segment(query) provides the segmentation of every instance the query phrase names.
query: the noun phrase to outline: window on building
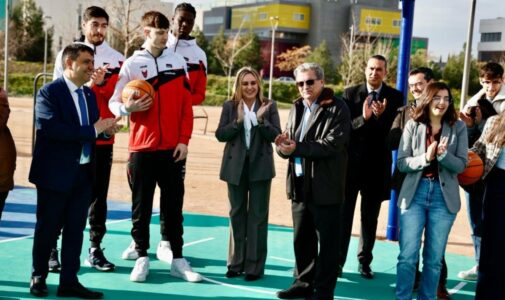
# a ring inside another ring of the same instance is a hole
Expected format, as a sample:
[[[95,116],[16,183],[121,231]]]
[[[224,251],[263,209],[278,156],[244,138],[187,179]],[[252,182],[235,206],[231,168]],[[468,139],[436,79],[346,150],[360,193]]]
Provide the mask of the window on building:
[[[293,16],[293,20],[296,21],[304,21],[304,14],[302,13],[294,13]]]
[[[242,17],[243,21],[250,21],[251,17],[249,14],[246,14]]]
[[[223,24],[224,19],[222,18],[224,17],[216,16],[211,16],[213,17],[208,17],[204,18],[204,24],[207,25]]]
[[[382,21],[382,19],[377,17],[373,17],[367,16],[369,17],[366,17],[365,21],[367,25],[381,25]]]
[[[393,20],[393,27],[401,27],[401,20]]]
[[[261,21],[267,20],[268,14],[266,13],[259,13],[258,15],[258,19]]]
[[[488,33],[482,33],[481,38],[481,42],[499,42],[501,41],[502,33],[500,32],[492,32]]]

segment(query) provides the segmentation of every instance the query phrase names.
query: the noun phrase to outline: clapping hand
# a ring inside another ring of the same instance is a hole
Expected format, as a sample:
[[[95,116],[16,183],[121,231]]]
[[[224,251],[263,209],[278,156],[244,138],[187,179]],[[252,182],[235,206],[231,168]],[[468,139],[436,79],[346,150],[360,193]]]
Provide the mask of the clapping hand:
[[[240,100],[238,105],[237,108],[237,123],[241,124],[242,122],[243,124],[244,116],[244,101],[242,100]]]
[[[282,133],[283,134],[278,135],[274,141],[276,145],[278,150],[284,155],[288,156],[292,154],[296,148],[296,142],[288,137],[286,132]]]
[[[447,150],[448,141],[448,137],[446,136],[444,137],[442,137],[439,144],[438,143],[437,151],[437,155],[439,156],[444,154]]]
[[[365,100],[363,103],[363,118],[366,120],[370,119],[372,115],[373,112],[372,107],[370,104],[372,101],[372,97],[370,94]]]
[[[373,113],[377,118],[385,111],[387,103],[387,99],[385,97],[384,99],[381,103],[381,101],[373,101],[372,104],[372,111]]]
[[[437,141],[433,141],[428,147],[425,155],[426,159],[427,162],[431,162],[434,159],[437,152]]]
[[[266,113],[269,109],[272,104],[271,100],[270,102],[269,100],[268,103],[266,101],[262,103],[262,104],[258,110],[256,114],[256,117],[259,123],[263,123],[264,119],[264,117]]]
[[[122,117],[119,117],[115,118],[107,118],[105,119],[99,118],[99,120],[94,123],[94,127],[96,131],[97,135],[103,132],[109,131],[109,132],[116,131],[113,133],[116,133],[122,126],[117,124],[117,123],[121,118]]]
[[[107,73],[107,69],[109,65],[110,64],[106,64],[106,65],[99,67],[98,68],[94,70],[93,74],[91,75],[91,79],[92,83],[96,85],[102,85],[105,79],[105,74]]]

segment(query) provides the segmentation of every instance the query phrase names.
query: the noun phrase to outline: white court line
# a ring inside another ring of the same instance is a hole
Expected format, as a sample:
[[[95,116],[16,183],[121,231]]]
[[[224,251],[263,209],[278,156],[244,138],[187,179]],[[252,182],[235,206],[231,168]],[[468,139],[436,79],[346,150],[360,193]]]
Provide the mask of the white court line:
[[[208,278],[209,277],[202,276],[203,280],[209,282],[219,285],[220,285],[237,289],[253,292],[271,295],[276,295],[276,292],[259,289],[252,288],[226,283],[212,279]]]
[[[201,243],[205,242],[216,239],[214,237],[210,237],[208,238],[207,238],[191,242],[187,243],[186,242],[183,246],[183,248],[189,246],[190,246]]]
[[[277,260],[288,262],[293,263],[296,261],[293,259],[288,259],[280,257],[272,256],[270,256],[270,258]]]
[[[460,291],[463,287],[467,285],[467,282],[459,282],[455,287],[449,290],[449,294],[455,294]]]

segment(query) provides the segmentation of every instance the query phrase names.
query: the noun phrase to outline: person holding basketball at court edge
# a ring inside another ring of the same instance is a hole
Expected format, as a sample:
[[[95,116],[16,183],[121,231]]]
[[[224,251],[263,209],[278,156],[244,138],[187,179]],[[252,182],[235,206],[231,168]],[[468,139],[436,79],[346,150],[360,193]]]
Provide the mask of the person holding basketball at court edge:
[[[114,93],[109,103],[109,107],[116,116],[130,115],[130,126],[129,155],[127,170],[129,183],[132,190],[132,246],[136,251],[126,259],[137,259],[130,276],[131,281],[140,282],[145,281],[149,273],[149,260],[147,251],[149,247],[149,228],[152,212],[153,198],[156,185],[160,186],[160,210],[164,213],[169,240],[173,253],[173,260],[171,266],[171,275],[193,282],[201,281],[203,277],[193,271],[182,254],[183,238],[183,217],[182,213],[185,169],[184,164],[188,151],[188,144],[192,134],[193,124],[192,101],[187,77],[186,62],[183,57],[166,48],[169,26],[169,19],[158,11],[149,11],[143,15],[141,21],[145,42],[140,50],[135,51],[122,65]],[[127,99],[121,99],[121,93],[126,84],[135,79],[143,79],[152,84],[156,95],[152,98],[146,94],[136,100],[131,96]]]
[[[400,191],[398,202],[400,210],[400,231],[399,238],[400,250],[397,266],[396,300],[412,299],[415,271],[421,245],[421,240],[424,230],[423,267],[417,299],[436,299],[442,257],[444,253],[449,233],[461,205],[457,175],[465,169],[467,159],[468,145],[467,131],[464,123],[458,119],[449,87],[443,82],[433,82],[427,86],[412,117],[405,126],[400,143],[398,158],[398,169],[407,174]]]

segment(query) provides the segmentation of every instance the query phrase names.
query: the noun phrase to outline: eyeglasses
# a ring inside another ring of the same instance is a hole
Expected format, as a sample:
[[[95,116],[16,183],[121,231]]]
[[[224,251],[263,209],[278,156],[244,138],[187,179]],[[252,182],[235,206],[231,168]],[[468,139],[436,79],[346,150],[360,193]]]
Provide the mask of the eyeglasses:
[[[311,86],[314,85],[315,81],[315,79],[308,79],[310,80],[296,82],[296,85],[301,88],[306,84],[307,86]]]
[[[443,100],[449,103],[449,104],[452,103],[452,99],[449,97],[448,96],[444,97],[438,96],[434,96],[433,98],[433,102],[436,104],[440,103]]]

